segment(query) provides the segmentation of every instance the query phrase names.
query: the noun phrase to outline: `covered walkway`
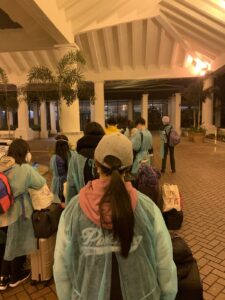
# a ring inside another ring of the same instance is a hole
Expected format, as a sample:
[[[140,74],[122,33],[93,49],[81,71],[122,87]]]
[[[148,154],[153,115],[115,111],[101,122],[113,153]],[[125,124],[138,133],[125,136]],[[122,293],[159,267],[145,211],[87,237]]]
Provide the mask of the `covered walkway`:
[[[167,172],[162,176],[161,184],[165,182],[178,184],[184,200],[184,221],[182,229],[177,232],[185,238],[191,248],[200,268],[200,272],[204,287],[204,300],[225,300],[225,225],[224,221],[225,211],[225,187],[222,183],[225,176],[225,144],[218,144],[215,149],[213,142],[207,142],[203,144],[195,144],[188,141],[187,138],[183,138],[181,144],[175,148],[175,154],[177,165],[177,174],[172,174],[167,166]],[[38,300],[53,300],[57,299],[55,292],[53,283],[48,287],[43,287],[41,284],[36,287],[31,287],[29,282],[14,289],[9,288],[6,292],[0,294],[0,299],[17,300],[37,299]],[[36,141],[30,143],[33,150],[40,150],[42,154],[40,157],[42,163],[43,157],[43,151],[48,151],[52,145],[43,140],[43,147]],[[154,149],[155,157],[155,165],[160,168],[159,147],[159,140],[156,133],[154,141],[155,145]],[[39,152],[34,152],[33,156],[35,161],[39,161]],[[43,162],[47,162],[46,158]]]

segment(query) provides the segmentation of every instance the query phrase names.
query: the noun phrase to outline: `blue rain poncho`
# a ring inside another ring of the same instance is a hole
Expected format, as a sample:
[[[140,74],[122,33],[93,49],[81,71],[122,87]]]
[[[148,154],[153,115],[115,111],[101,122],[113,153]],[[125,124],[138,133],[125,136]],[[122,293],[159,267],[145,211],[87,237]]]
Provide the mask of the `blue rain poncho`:
[[[139,131],[134,135],[130,138],[131,142],[132,142],[133,150],[137,152],[138,150],[138,153],[137,153],[133,163],[131,173],[136,174],[138,171],[140,164],[140,163],[144,158],[144,160],[148,160],[149,165],[150,163],[150,159],[149,155],[148,150],[152,148],[153,143],[152,138],[152,136],[149,130],[145,129],[141,131],[143,135],[143,140],[141,137],[140,131]]]
[[[0,214],[0,227],[8,226],[5,254],[4,259],[10,261],[17,257],[29,254],[37,249],[37,244],[34,235],[33,227],[31,218],[33,210],[32,203],[30,196],[28,192],[28,188],[36,189],[40,189],[47,181],[32,167],[28,164],[24,164],[20,165],[16,164],[12,168],[8,173],[9,181],[15,200],[15,202],[11,208],[4,214]]]
[[[74,151],[71,157],[68,169],[67,180],[66,205],[69,202],[71,198],[78,194],[81,188],[85,186],[84,171],[85,164],[88,158],[82,155],[75,151]],[[89,159],[90,169],[92,169],[92,174],[94,178],[94,159]]]
[[[55,154],[51,157],[50,162],[50,169],[52,173],[52,177],[51,188],[52,193],[58,196],[59,196],[60,199],[63,200],[63,184],[66,182],[67,178],[67,169],[63,160],[61,157]],[[68,166],[72,154],[72,150],[68,156]]]
[[[163,125],[161,129],[160,130],[160,156],[163,160],[164,156],[164,143],[165,145],[168,141],[168,138],[167,138],[172,127],[171,125],[167,124],[168,125]]]
[[[110,299],[112,251],[114,251],[116,255],[119,267],[121,287],[124,300],[174,300],[177,292],[177,278],[176,267],[173,261],[171,239],[162,217],[161,213],[155,204],[146,196],[138,192],[138,202],[134,211],[135,223],[133,244],[128,257],[126,259],[121,256],[115,243],[112,239],[112,235],[108,231],[102,232],[101,228],[94,224],[84,213],[80,208],[79,199],[79,195],[74,197],[70,202],[62,214],[57,235],[57,239],[54,258],[54,277],[59,300],[65,300],[80,299],[87,300],[91,299],[102,300]]]

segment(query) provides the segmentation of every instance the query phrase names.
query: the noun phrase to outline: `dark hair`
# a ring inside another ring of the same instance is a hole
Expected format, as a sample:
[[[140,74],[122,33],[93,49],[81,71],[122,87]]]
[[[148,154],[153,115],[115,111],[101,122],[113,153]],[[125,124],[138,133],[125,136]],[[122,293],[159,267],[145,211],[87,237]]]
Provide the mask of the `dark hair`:
[[[24,163],[26,163],[26,156],[29,151],[30,153],[30,148],[28,143],[22,139],[15,139],[10,145],[8,151],[8,156],[10,156],[14,158],[16,163],[20,165]]]
[[[116,119],[113,117],[111,117],[107,119],[107,124],[110,125],[116,125],[117,123]]]
[[[104,158],[105,164],[110,167],[106,167],[96,162],[97,166],[99,166],[105,175],[111,175],[111,179],[109,185],[106,190],[104,195],[101,199],[99,204],[99,208],[101,224],[104,224],[104,203],[110,203],[111,207],[112,215],[112,225],[113,237],[119,239],[121,247],[121,255],[126,258],[128,256],[131,245],[133,239],[134,231],[134,215],[131,204],[131,200],[121,176],[127,169],[121,169],[121,161],[117,158],[113,156],[109,155]]]
[[[140,117],[135,121],[135,126],[139,125],[137,124],[145,125],[146,123],[144,118]]]
[[[86,127],[84,131],[84,135],[98,135],[103,136],[105,134],[104,130],[100,124],[96,122],[89,122],[86,126]]]
[[[60,135],[56,136],[55,153],[57,155],[61,157],[64,161],[66,166],[66,171],[68,168],[68,158],[70,155],[70,150],[68,142],[68,140],[67,136],[63,135]]]

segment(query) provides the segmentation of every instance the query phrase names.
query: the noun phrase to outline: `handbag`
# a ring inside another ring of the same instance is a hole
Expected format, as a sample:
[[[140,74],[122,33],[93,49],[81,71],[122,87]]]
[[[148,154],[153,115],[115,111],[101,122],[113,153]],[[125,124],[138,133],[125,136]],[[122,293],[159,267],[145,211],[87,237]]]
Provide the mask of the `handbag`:
[[[35,210],[40,210],[49,207],[54,200],[54,196],[52,192],[49,189],[46,183],[42,188],[38,189],[33,189],[29,188],[28,190],[32,201],[32,205],[34,209]]]
[[[60,218],[63,209],[60,204],[56,203],[52,203],[48,208],[39,210],[34,210],[32,214],[32,220],[35,238],[48,238],[57,231]]]
[[[176,209],[177,211],[181,211],[181,199],[178,187],[177,185],[169,184],[165,183],[162,187],[163,206],[163,212],[166,212],[171,210],[172,209]]]

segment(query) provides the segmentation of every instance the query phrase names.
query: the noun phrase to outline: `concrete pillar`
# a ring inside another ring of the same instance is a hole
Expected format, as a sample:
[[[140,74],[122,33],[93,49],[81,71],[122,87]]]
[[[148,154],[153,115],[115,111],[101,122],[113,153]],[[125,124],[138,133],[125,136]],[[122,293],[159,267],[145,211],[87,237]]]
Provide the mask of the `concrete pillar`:
[[[102,125],[103,128],[105,128],[105,119],[104,100],[104,82],[102,81],[100,82],[96,82],[94,83],[95,95],[95,101],[94,105],[91,105],[91,121],[93,121],[97,122]]]
[[[180,93],[176,93],[175,96],[174,113],[174,126],[175,130],[179,133],[177,134],[181,134],[181,95]]]
[[[67,136],[73,148],[76,144],[77,140],[84,134],[80,131],[80,113],[79,104],[79,100],[78,98],[69,106],[67,106],[66,101],[62,99],[60,106],[60,116],[59,114],[60,122],[60,129],[61,133]]]
[[[15,137],[17,138],[21,138],[25,140],[32,140],[33,138],[33,132],[29,127],[29,115],[28,106],[25,97],[25,95],[21,94],[18,97],[19,106],[18,107],[18,127],[15,132]]]
[[[13,126],[13,112],[11,111],[9,111],[9,122],[10,126]]]
[[[133,120],[133,100],[129,99],[131,100],[128,100],[128,120]]]
[[[51,132],[52,134],[56,134],[57,133],[56,126],[56,107],[54,102],[50,102],[50,116],[51,128]]]
[[[144,118],[146,122],[146,128],[148,128],[148,94],[144,94],[142,95],[141,104],[141,114],[142,118]]]
[[[43,138],[48,138],[47,122],[46,107],[46,102],[44,101],[43,100],[40,106],[40,110],[41,128],[40,137]]]
[[[202,127],[203,125],[205,129],[207,134],[216,132],[215,131],[215,127],[213,124],[213,95],[206,97],[205,101],[202,104]],[[213,86],[214,82],[213,81],[213,77],[209,77],[205,79],[203,83],[203,91]]]
[[[221,127],[221,99],[217,98],[216,97],[215,104],[215,126],[217,127]]]
[[[169,98],[168,101],[168,115],[170,119],[170,123],[173,127],[178,133],[179,135],[181,132],[181,95],[180,93],[176,93],[176,94]]]
[[[39,117],[38,114],[39,116],[39,111],[38,104],[37,103],[33,103],[33,113],[34,121],[34,125],[38,125],[39,123]]]

